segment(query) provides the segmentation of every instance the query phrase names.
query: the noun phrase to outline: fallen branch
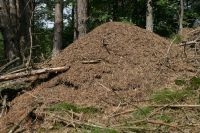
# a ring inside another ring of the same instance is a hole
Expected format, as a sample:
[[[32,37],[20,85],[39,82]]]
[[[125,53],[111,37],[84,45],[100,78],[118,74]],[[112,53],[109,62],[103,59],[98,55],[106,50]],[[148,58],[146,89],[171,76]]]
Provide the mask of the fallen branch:
[[[1,72],[6,68],[20,59],[18,56],[17,58],[16,58],[12,60],[6,64],[4,66],[0,67],[0,72]]]
[[[85,64],[96,64],[101,62],[101,59],[96,59],[98,60],[93,60],[83,61],[80,63]]]
[[[179,45],[182,46],[183,46],[195,44],[199,43],[200,39],[199,41],[200,37],[197,38],[195,39],[196,40],[183,42]]]
[[[151,105],[148,107],[163,107],[176,108],[200,108],[200,105]]]
[[[63,67],[51,68],[47,68],[36,70],[32,70],[24,72],[17,73],[4,75],[0,76],[0,82],[8,80],[16,79],[17,78],[21,78],[27,76],[32,76],[41,74],[46,73],[56,73],[66,71],[71,67],[65,66]]]

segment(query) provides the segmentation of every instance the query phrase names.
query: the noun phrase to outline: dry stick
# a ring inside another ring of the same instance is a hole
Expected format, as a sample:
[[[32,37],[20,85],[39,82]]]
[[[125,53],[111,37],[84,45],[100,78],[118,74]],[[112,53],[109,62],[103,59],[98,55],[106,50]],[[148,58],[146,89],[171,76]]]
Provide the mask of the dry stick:
[[[17,73],[4,75],[0,76],[0,82],[3,81],[10,80],[18,78],[21,78],[26,76],[30,76],[46,73],[50,73],[54,72],[54,73],[66,71],[71,67],[65,66],[63,67],[51,68],[47,68],[36,70],[32,70],[24,72]]]
[[[175,37],[174,38],[171,42],[169,47],[168,48],[166,55],[165,59],[166,58],[168,58],[169,53],[172,46],[172,45],[177,38],[177,36]]]
[[[80,62],[83,64],[96,64],[101,62],[101,59],[96,59],[98,60],[87,60]]]
[[[4,95],[3,97],[2,108],[0,116],[0,118],[3,116],[4,112],[6,109],[6,105],[7,95]]]
[[[12,60],[6,64],[4,66],[0,67],[0,72],[1,72],[10,65],[14,63],[20,59],[18,56],[17,58],[16,58]]]
[[[150,105],[150,107],[164,107],[167,108],[165,107],[174,108],[200,108],[200,105]]]

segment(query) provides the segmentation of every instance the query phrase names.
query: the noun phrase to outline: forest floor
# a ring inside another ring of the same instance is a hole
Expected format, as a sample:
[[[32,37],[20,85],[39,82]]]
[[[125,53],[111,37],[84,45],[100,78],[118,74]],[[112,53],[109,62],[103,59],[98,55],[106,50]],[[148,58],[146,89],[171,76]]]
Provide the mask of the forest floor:
[[[198,69],[194,62],[192,50],[188,52],[192,55],[186,57],[182,47],[178,46],[155,34],[130,24],[115,22],[109,22],[98,27],[66,48],[56,57],[39,65],[40,68],[68,66],[71,68],[67,71],[56,75],[51,75],[49,80],[43,82],[20,95],[10,102],[9,112],[0,119],[0,132],[32,132],[51,133],[73,132],[110,133],[127,132],[150,133],[171,132],[198,133],[200,130],[200,111],[200,99],[199,94],[200,80],[198,77]]]

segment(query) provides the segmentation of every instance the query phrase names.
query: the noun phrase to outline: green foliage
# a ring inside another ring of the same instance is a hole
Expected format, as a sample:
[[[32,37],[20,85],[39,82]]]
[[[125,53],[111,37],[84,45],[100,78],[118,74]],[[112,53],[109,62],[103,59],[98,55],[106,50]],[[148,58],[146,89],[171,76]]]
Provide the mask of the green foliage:
[[[140,119],[144,118],[149,114],[151,113],[153,109],[150,107],[145,107],[141,108],[137,110],[134,112],[133,113],[134,118]]]
[[[169,123],[173,121],[172,117],[169,117],[171,116],[164,114],[160,114],[162,115],[156,115],[156,119],[161,120],[167,123]]]
[[[82,112],[85,113],[92,114],[100,112],[100,110],[94,107],[80,107],[76,105],[70,103],[62,102],[63,103],[58,103],[50,106],[49,109],[51,111],[69,111],[73,110],[71,111],[78,113]]]
[[[186,97],[191,96],[192,92],[191,91],[186,89],[178,90],[171,90],[166,88],[166,89],[155,92],[152,96],[153,101],[160,104],[167,104],[176,102],[184,100]]]
[[[175,82],[176,85],[181,86],[186,85],[186,81],[184,80],[176,79]]]
[[[195,77],[191,78],[189,82],[189,86],[188,87],[194,90],[199,89],[200,87],[200,78],[198,77]]]

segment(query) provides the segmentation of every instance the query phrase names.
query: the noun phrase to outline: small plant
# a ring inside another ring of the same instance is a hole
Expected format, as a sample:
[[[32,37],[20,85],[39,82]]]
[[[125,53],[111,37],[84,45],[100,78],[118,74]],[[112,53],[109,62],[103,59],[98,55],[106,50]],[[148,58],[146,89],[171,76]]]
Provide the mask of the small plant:
[[[191,91],[186,89],[180,90],[176,90],[176,91],[168,89],[166,89],[156,92],[152,95],[152,100],[153,98],[154,102],[162,104],[166,104],[180,101],[184,100],[184,99],[190,95],[191,95]]]
[[[176,79],[175,82],[176,85],[181,86],[182,86],[186,85],[186,81],[184,80],[182,80]]]
[[[172,118],[170,116],[163,114],[159,115],[157,115],[156,118],[157,119],[161,120],[167,123],[168,123],[172,122]]]
[[[153,109],[150,107],[145,107],[141,108],[137,110],[133,113],[133,116],[138,119],[140,119],[144,118],[149,114],[150,114]]]
[[[70,111],[72,110],[73,112],[80,113],[80,112],[87,113],[96,113],[100,112],[100,110],[94,107],[80,107],[76,105],[70,103],[62,102],[63,103],[58,103],[50,106],[49,109],[51,111]]]
[[[194,90],[199,89],[200,87],[200,78],[198,77],[194,77],[190,79],[189,84],[189,88],[193,89]]]

